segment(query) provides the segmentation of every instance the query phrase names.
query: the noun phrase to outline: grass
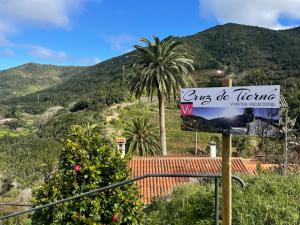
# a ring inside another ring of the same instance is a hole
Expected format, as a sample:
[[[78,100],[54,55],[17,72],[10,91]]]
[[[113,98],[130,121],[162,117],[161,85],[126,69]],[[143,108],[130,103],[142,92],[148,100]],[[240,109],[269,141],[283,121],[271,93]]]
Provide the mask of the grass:
[[[7,136],[11,137],[26,136],[30,134],[31,132],[32,134],[32,130],[31,128],[27,128],[27,127],[22,128],[22,130],[18,131],[17,130],[13,130],[5,126],[1,126],[0,129],[0,138]]]
[[[15,137],[19,136],[17,131],[12,130],[6,127],[1,127],[0,130],[0,138],[1,138],[5,136]]]

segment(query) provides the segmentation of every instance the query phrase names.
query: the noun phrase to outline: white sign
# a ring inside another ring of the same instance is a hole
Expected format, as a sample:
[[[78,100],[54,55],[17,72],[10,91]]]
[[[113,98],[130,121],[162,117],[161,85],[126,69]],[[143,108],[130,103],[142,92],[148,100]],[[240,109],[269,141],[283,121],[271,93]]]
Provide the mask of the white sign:
[[[228,87],[199,88],[189,88],[181,89],[181,103],[193,103],[193,107],[221,107],[244,108],[279,108],[280,104],[280,85],[271,85],[269,86],[250,86]]]

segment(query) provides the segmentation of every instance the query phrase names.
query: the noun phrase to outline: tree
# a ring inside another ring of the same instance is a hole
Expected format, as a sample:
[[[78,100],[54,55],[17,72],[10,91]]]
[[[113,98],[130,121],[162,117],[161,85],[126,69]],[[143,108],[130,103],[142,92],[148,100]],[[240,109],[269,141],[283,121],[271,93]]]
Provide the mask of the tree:
[[[255,117],[255,109],[253,108],[245,108],[244,111],[243,115],[247,116],[247,121],[248,123],[253,121]]]
[[[147,44],[147,47],[143,47],[138,45],[133,45],[138,50],[139,56],[138,63],[135,63],[133,67],[135,72],[135,77],[131,80],[130,89],[131,93],[134,93],[136,98],[140,98],[145,91],[147,96],[152,100],[153,96],[157,93],[159,105],[159,116],[160,134],[161,150],[163,155],[167,154],[165,123],[165,100],[169,100],[173,97],[175,100],[181,87],[185,87],[193,83],[190,73],[194,70],[193,62],[194,62],[191,56],[183,44],[173,37],[169,37],[161,41],[158,37],[154,36],[154,43],[151,43],[147,38],[142,38],[141,41]]]
[[[104,139],[96,129],[96,125],[86,127],[76,126],[71,127],[71,132],[65,144],[61,157],[57,171],[38,188],[33,194],[33,203],[37,205],[44,204],[102,187],[128,179],[130,174],[127,164],[127,160],[120,157],[120,153],[112,146],[108,140]],[[32,218],[32,224],[133,224],[139,224],[142,217],[141,205],[136,187],[130,184],[76,200],[57,205],[53,207],[40,210],[35,212]]]
[[[159,149],[158,138],[156,134],[156,127],[154,124],[150,123],[150,119],[146,118],[139,117],[132,120],[131,123],[128,123],[126,129],[125,135],[129,144],[129,154],[137,153],[138,154],[143,156],[149,154],[154,155],[157,149]]]

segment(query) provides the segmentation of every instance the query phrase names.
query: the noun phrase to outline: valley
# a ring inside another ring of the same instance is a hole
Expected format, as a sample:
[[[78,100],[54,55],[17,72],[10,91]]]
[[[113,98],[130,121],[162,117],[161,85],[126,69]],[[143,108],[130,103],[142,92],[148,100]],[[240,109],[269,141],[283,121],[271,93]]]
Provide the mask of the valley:
[[[13,201],[24,196],[24,202],[28,201],[28,193],[23,191],[36,187],[58,167],[63,144],[67,140],[71,125],[90,125],[97,124],[97,130],[104,137],[112,141],[117,137],[123,136],[133,118],[148,118],[151,123],[158,124],[158,103],[155,97],[152,102],[144,94],[140,100],[134,98],[129,91],[130,83],[135,74],[133,66],[139,59],[138,51],[131,51],[125,54],[102,62],[92,66],[59,66],[30,63],[0,72],[0,177],[1,201]],[[232,78],[234,86],[263,85],[280,85],[282,93],[290,106],[289,117],[295,120],[295,128],[299,137],[300,121],[300,27],[277,31],[258,27],[235,24],[229,24],[215,26],[205,31],[184,37],[178,37],[184,44],[193,56],[195,60],[195,70],[192,75],[198,87],[217,87],[222,86],[222,78]],[[215,141],[217,148],[217,155],[220,156],[222,150],[221,133],[197,133],[197,149],[195,149],[196,132],[182,131],[178,97],[176,101],[166,102],[166,116],[167,146],[169,155],[205,156],[209,154],[209,143]],[[241,157],[249,157],[261,154],[268,156],[277,156],[269,163],[277,163],[282,161],[282,146],[279,140],[265,140],[261,138],[240,136],[234,136],[233,141],[234,155]],[[272,96],[248,96],[242,89],[237,98],[272,98]],[[11,185],[7,190],[3,190],[5,182]],[[209,96],[199,96],[205,100],[209,101]],[[158,126],[155,132],[159,134]],[[155,152],[159,155],[160,151]]]

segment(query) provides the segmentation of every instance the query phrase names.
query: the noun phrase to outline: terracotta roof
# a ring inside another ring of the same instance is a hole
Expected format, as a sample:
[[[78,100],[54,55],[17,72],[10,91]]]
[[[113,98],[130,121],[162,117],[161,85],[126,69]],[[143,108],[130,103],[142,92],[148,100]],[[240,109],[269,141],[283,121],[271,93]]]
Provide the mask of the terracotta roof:
[[[251,159],[243,159],[243,160],[245,164],[249,171],[251,169],[254,174],[257,173],[257,169],[259,168],[263,170],[271,170],[271,171],[279,169],[280,167],[284,167],[284,165],[282,164],[270,163],[266,163],[260,161],[260,160],[253,158],[249,158]],[[288,165],[288,169],[290,172],[294,172],[298,170],[299,168],[299,166],[295,164],[290,164]]]
[[[279,169],[279,168],[284,166],[283,164],[279,165],[280,164],[265,163],[261,163],[258,161],[252,161],[244,160],[245,163],[248,169],[254,171],[252,172],[256,173],[258,167],[259,167],[263,170],[268,170],[273,171]],[[295,164],[289,164],[288,167],[289,172],[294,172],[298,170],[299,168],[299,166]]]
[[[175,173],[208,174],[216,174],[221,173],[221,158],[199,157],[165,156],[158,156],[156,157],[135,157],[130,160],[129,165],[131,169],[132,173],[132,177],[141,176],[145,174],[156,173]],[[151,199],[155,196],[161,196],[169,193],[174,186],[184,183],[189,181],[189,178],[148,178],[138,181],[137,183],[140,188],[140,192],[143,197],[144,204],[150,203]],[[233,173],[242,173],[253,174],[255,173],[252,169],[247,167],[242,158],[233,158],[232,165]]]

